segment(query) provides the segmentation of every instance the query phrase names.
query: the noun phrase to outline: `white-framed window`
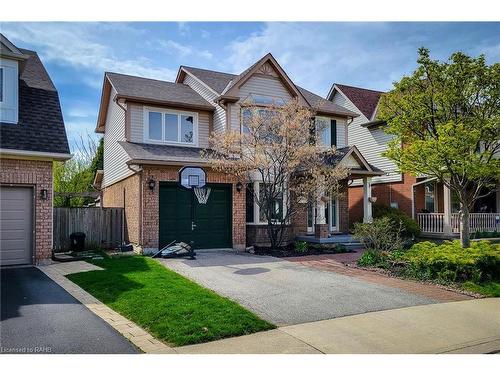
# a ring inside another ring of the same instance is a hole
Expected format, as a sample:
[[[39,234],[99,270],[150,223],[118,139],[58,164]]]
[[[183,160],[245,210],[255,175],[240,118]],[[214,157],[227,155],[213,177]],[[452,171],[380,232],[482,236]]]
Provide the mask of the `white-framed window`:
[[[195,146],[197,145],[198,125],[198,114],[194,112],[187,112],[174,110],[154,108],[145,108],[144,113],[144,137],[146,141],[154,143],[162,143]]]
[[[338,231],[339,225],[339,210],[338,212],[339,202],[337,197],[335,198],[330,198],[328,202],[323,205],[324,213],[323,213],[330,232],[334,232]],[[307,213],[308,233],[314,233],[314,225],[316,224],[317,214],[318,214],[317,209],[318,209],[316,204],[310,200],[308,200]]]
[[[247,187],[246,212],[246,220],[247,224],[267,224],[267,221],[264,210],[260,208],[257,202],[265,187],[264,183],[258,181],[249,184]],[[286,202],[287,196],[286,191],[283,191],[273,203],[273,208],[274,208],[272,220],[278,222],[284,218],[286,214]]]
[[[425,184],[425,210],[430,213],[437,212],[437,200],[436,189],[436,185],[434,182],[430,182]]]
[[[15,124],[18,123],[18,81],[18,62],[13,60],[4,59],[0,58],[0,121],[2,122]]]
[[[319,141],[321,146],[329,147],[332,145],[331,134],[331,118],[317,116],[315,119],[316,128],[319,133],[318,134]]]

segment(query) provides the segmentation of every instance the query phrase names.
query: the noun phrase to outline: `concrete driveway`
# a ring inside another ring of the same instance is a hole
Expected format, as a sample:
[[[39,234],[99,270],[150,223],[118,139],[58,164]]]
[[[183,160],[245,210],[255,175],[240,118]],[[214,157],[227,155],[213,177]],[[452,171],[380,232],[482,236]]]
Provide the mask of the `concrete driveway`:
[[[203,252],[199,251],[196,260],[178,259],[159,259],[165,266],[215,291],[236,301],[266,320],[280,326],[309,322],[375,311],[399,308],[434,303],[438,301],[398,289],[367,282],[351,277],[304,266],[278,258],[245,254],[237,254],[227,251]]]
[[[62,288],[38,269],[33,267],[23,268],[0,269],[1,285],[0,353],[136,353],[137,349],[133,345],[110,326],[90,311]]]

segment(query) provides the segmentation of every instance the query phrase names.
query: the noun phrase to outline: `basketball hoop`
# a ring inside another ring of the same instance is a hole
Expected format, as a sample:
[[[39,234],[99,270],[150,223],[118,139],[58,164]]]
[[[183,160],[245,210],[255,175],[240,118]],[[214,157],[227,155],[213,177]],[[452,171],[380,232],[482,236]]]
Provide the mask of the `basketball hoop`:
[[[196,196],[200,204],[206,204],[208,200],[210,195],[211,189],[210,187],[200,187],[194,186],[193,189]]]

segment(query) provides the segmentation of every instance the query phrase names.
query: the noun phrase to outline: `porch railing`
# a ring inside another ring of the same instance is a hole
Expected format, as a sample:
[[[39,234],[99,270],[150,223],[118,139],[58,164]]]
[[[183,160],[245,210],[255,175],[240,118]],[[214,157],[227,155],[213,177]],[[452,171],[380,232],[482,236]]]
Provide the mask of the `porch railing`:
[[[482,231],[489,232],[500,231],[500,213],[470,213],[470,232]],[[417,213],[417,219],[418,223],[423,233],[439,234],[444,232],[444,213]],[[455,234],[460,233],[460,219],[458,213],[453,213],[450,219],[451,231]]]

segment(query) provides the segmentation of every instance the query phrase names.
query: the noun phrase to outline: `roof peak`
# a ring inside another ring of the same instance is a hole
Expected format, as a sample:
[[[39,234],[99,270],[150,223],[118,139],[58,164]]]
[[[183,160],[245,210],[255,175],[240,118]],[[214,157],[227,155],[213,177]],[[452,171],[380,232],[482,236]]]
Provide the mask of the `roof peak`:
[[[334,85],[336,86],[345,87],[362,90],[367,91],[369,91],[383,94],[384,93],[386,92],[372,89],[370,89],[357,86],[343,84],[339,83],[335,83]]]

